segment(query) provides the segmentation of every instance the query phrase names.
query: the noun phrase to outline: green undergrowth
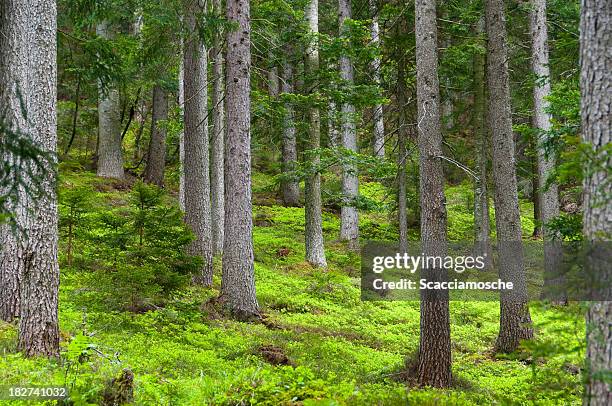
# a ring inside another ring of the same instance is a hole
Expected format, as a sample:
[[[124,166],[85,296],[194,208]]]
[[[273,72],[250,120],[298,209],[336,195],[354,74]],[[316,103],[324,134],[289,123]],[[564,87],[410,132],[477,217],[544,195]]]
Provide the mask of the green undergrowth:
[[[555,308],[537,302],[530,305],[537,338],[524,344],[518,352],[503,357],[492,352],[498,328],[499,308],[496,302],[451,302],[451,313],[454,387],[447,390],[413,387],[400,381],[406,358],[417,352],[419,340],[419,304],[415,302],[369,302],[360,300],[359,277],[359,254],[348,250],[338,239],[339,218],[331,211],[325,213],[323,224],[329,270],[315,270],[304,261],[303,209],[270,204],[270,189],[265,187],[266,177],[256,176],[256,187],[268,197],[254,203],[254,240],[257,295],[265,317],[263,323],[246,323],[220,317],[212,308],[202,305],[220,293],[220,262],[215,261],[216,273],[212,290],[189,286],[172,292],[163,304],[139,313],[102,309],[81,299],[88,269],[66,265],[63,253],[60,299],[60,315],[62,355],[61,360],[26,359],[16,352],[16,325],[0,324],[0,382],[5,385],[67,385],[75,405],[97,404],[107,382],[128,367],[135,375],[135,403],[143,405],[284,405],[347,405],[580,404],[584,325],[579,305]],[[89,187],[94,195],[91,210],[128,205],[129,182],[121,183],[96,179],[91,173],[71,170],[62,174],[62,188]],[[471,239],[470,185],[461,185],[447,189],[450,238]],[[397,227],[386,212],[374,210],[361,215],[362,232],[370,239],[392,240]],[[378,184],[365,187],[371,198],[384,198],[386,190]],[[522,220],[526,236],[534,221],[525,216]],[[282,359],[268,357],[264,348],[273,348]],[[522,213],[528,216],[530,208],[522,202]],[[62,252],[67,242],[61,239]]]

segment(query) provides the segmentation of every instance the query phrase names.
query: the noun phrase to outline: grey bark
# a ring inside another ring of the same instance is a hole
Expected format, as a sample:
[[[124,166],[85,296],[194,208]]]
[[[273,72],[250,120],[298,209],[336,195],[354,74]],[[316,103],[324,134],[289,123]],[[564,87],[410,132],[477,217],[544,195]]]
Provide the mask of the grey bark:
[[[408,232],[406,184],[406,165],[407,155],[406,142],[408,138],[408,125],[406,111],[406,96],[407,91],[405,81],[405,66],[401,61],[398,65],[398,71],[397,98],[399,113],[398,150],[398,217],[399,239],[399,253],[408,253]]]
[[[179,161],[180,165],[179,180],[179,205],[182,211],[185,212],[185,172],[184,168],[185,162],[184,133],[184,129],[179,134]],[[180,64],[178,78],[178,99],[180,111],[184,121],[184,103],[185,99],[184,94],[184,52],[182,44],[181,45]]]
[[[541,132],[545,132],[551,130],[551,115],[547,110],[550,104],[546,99],[551,93],[547,28],[546,11],[546,0],[532,0],[532,8],[530,14],[530,24],[532,40],[532,68],[536,78],[533,94],[534,102],[534,127]],[[555,164],[554,158],[546,155],[544,147],[541,142],[538,142],[537,154],[538,164],[539,193],[541,216],[541,220],[544,225],[559,214],[558,188],[555,182],[546,187],[549,175],[554,170]]]
[[[184,19],[188,32],[183,44],[184,49],[184,176],[185,222],[191,229],[195,235],[195,239],[188,248],[189,254],[202,256],[203,264],[198,280],[204,286],[212,285],[213,270],[212,265],[212,241],[209,164],[209,150],[207,116],[207,52],[197,33],[196,16],[200,8],[196,1],[185,1]]]
[[[487,174],[488,153],[489,149],[487,139],[486,116],[485,69],[485,54],[477,53],[473,57],[474,88],[473,123],[474,135],[476,139],[477,173],[478,179],[475,183],[474,196],[474,238],[477,250],[477,255],[486,256],[486,261],[487,267],[489,267],[491,258],[489,205]],[[481,37],[484,33],[485,25],[484,16],[479,19],[476,28],[476,36]]]
[[[444,191],[444,176],[441,159],[442,151],[442,139],[440,119],[436,13],[436,0],[416,0],[415,5],[415,14],[417,81],[418,133],[420,175],[421,237],[422,250],[425,255],[444,257],[447,247],[446,239],[447,219]],[[448,291],[422,290],[421,295],[420,341],[417,373],[419,385],[437,387],[449,387],[451,383],[451,351]],[[445,269],[423,269],[422,275],[429,280],[446,280]]]
[[[270,97],[274,99],[278,98],[280,89],[279,84],[279,80],[278,67],[276,64],[274,53],[270,50],[268,54],[269,61],[272,65],[268,70],[267,77],[268,75],[268,88]]]
[[[328,134],[330,146],[333,148],[339,147],[340,143],[340,135],[338,130],[337,121],[337,117],[338,113],[337,108],[335,101],[331,100],[328,105],[327,117],[328,119]]]
[[[122,179],[124,175],[122,145],[120,122],[121,111],[119,91],[111,84],[107,84],[105,89],[100,81],[99,83],[98,98],[98,134],[99,138],[98,145],[97,175],[101,177]],[[112,32],[107,21],[101,21],[96,28],[97,35],[105,39],[112,39]]]
[[[132,28],[132,32],[135,37],[139,37],[140,36],[142,32],[142,28],[144,23],[144,19],[142,14],[143,12],[142,7],[138,6],[134,16],[135,18]]]
[[[538,159],[537,155],[531,157],[530,161],[531,165],[531,171],[532,175],[531,182],[532,189],[531,190],[531,198],[533,205],[533,217],[535,225],[533,232],[532,237],[538,239],[542,237],[542,233],[543,229],[541,223],[541,211],[540,204],[541,202],[539,188]],[[534,151],[538,151],[538,143],[536,139],[535,142],[530,143],[534,150]]]
[[[550,107],[547,98],[551,93],[546,12],[546,0],[532,0],[530,15],[530,25],[532,40],[532,69],[536,79],[533,92],[534,106],[533,124],[540,134],[545,135],[551,128],[551,114],[546,110]],[[547,155],[541,139],[537,143],[537,171],[538,187],[536,199],[539,203],[539,216],[542,226],[542,235],[545,241],[544,250],[545,271],[553,274],[561,262],[560,252],[557,248],[557,243],[551,241],[557,237],[547,229],[547,225],[551,220],[559,215],[558,187],[556,182],[548,182],[549,178],[555,167],[555,158]]]
[[[166,122],[168,118],[168,98],[167,93],[160,85],[155,85],[153,89],[153,99],[150,142],[147,157],[147,162],[144,174],[144,178],[146,182],[154,184],[160,187],[164,185],[165,160],[166,156]]]
[[[213,86],[212,103],[213,109],[212,113],[213,121],[213,133],[211,139],[211,188],[212,210],[213,245],[213,254],[217,255],[223,253],[225,204],[224,185],[224,162],[225,140],[225,118],[224,95],[224,62],[222,44],[222,39],[219,35],[215,35],[212,50],[213,56],[212,60]],[[213,8],[216,14],[222,15],[222,7],[221,0],[214,0],[213,4]]]
[[[320,147],[320,113],[318,108],[314,106],[310,108],[309,138],[306,146],[313,169],[306,177],[305,182],[305,246],[306,260],[315,267],[327,267],[325,255],[322,222],[321,177],[317,167],[320,162],[320,155],[311,151]],[[319,68],[318,31],[318,0],[311,0],[306,7],[305,16],[308,23],[309,32],[313,37],[307,48],[306,53],[305,71],[311,77],[317,73]]]
[[[147,118],[150,110],[147,103],[146,99],[140,100],[140,106],[137,111],[136,114],[137,121],[139,122],[138,128],[135,136],[133,156],[133,162],[139,162],[141,155],[141,142]]]
[[[517,348],[521,340],[534,337],[529,312],[522,244],[522,238],[515,164],[515,148],[512,130],[511,105],[509,83],[504,4],[503,0],[486,0],[487,59],[488,115],[488,127],[491,131],[493,151],[493,177],[495,189],[494,197],[497,235],[499,251],[499,273],[502,280],[513,282],[514,290],[502,291],[500,295],[500,329],[495,348],[501,352],[512,352]]]
[[[58,291],[59,287],[57,194],[55,174],[47,174],[42,186],[42,192],[36,205],[36,210],[29,214],[27,232],[29,239],[27,243],[26,262],[21,283],[21,298],[18,345],[18,349],[28,356],[46,356],[59,357]],[[30,20],[31,37],[30,62],[30,118],[32,125],[32,137],[43,150],[55,153],[57,144],[57,8],[55,0],[36,0],[31,2],[32,12]]]
[[[57,101],[56,24],[57,13],[55,1],[49,0],[24,1],[20,0],[8,0],[0,5],[0,27],[3,34],[0,40],[0,49],[3,61],[6,54],[8,64],[0,63],[0,84],[3,107],[15,106],[18,110],[7,114],[11,126],[30,138],[43,150],[55,153],[57,141],[56,105]],[[28,356],[59,356],[58,297],[59,280],[57,202],[54,168],[49,168],[44,174],[34,170],[33,176],[44,177],[41,184],[41,193],[35,197],[26,196],[18,202],[16,208],[18,219],[24,227],[23,233],[9,237],[9,244],[2,246],[0,282],[3,291],[7,276],[13,280],[17,271],[17,284],[8,287],[19,289],[19,306],[13,308],[19,318],[18,349]],[[22,116],[17,88],[27,114],[27,120]],[[25,183],[32,183],[32,178],[26,178]],[[4,313],[6,299],[2,297]]]
[[[608,244],[612,237],[612,205],[609,200],[612,195],[612,185],[609,178],[609,169],[612,165],[608,147],[612,139],[612,124],[610,119],[612,112],[612,56],[610,52],[612,40],[611,1],[583,0],[580,20],[581,98],[582,138],[584,142],[590,145],[594,156],[599,163],[590,162],[583,183],[583,229],[585,240],[591,242],[604,241]],[[587,351],[586,386],[584,404],[592,406],[612,405],[612,392],[610,388],[609,374],[612,369],[612,301],[595,301],[590,303],[586,318],[587,328]],[[597,272],[599,280],[609,284],[612,279],[612,273],[608,262],[604,263],[589,263],[592,272]],[[603,245],[609,250],[608,245]]]
[[[441,109],[442,116],[444,119],[444,128],[448,131],[452,129],[454,125],[453,116],[453,101],[450,89],[450,82],[447,78],[444,82],[445,82],[445,87],[447,88],[446,95],[442,102]]]
[[[28,54],[30,15],[31,10],[28,6],[26,1],[12,0],[0,3],[0,29],[3,34],[0,37],[0,116],[11,130],[22,135],[29,135],[29,126],[27,114],[23,114],[22,104],[28,112],[29,76]],[[23,244],[9,225],[0,225],[0,304],[0,319],[9,322],[19,315],[20,298],[19,288],[25,262],[25,254]],[[15,222],[19,228],[24,229],[26,225],[27,196],[24,190],[19,190],[18,202],[7,202],[7,208],[14,217]],[[9,162],[15,160],[12,156],[2,156],[2,162]]]
[[[226,95],[227,131],[225,165],[225,188],[226,193],[225,220],[226,225],[224,247],[221,297],[223,302],[235,316],[244,319],[259,316],[259,307],[256,296],[255,285],[252,227],[250,125],[250,72],[251,64],[250,41],[250,5],[248,0],[227,0],[227,18],[229,22],[235,24],[238,28],[227,33],[227,83]]]
[[[444,127],[447,132],[452,129],[453,125],[453,96],[451,88],[450,90],[451,84],[450,77],[446,76],[444,79],[444,96],[441,103],[441,110],[442,120],[444,124]],[[441,45],[445,52],[451,47],[452,43],[450,35],[446,34],[448,35],[442,37],[442,43]],[[448,13],[446,9],[445,9],[443,14],[443,18],[448,19]]]
[[[356,165],[350,159],[343,163],[342,180],[342,192],[343,198],[341,212],[340,239],[348,242],[350,248],[358,248],[359,244],[359,220],[358,211],[356,206],[358,197],[358,178]],[[357,153],[357,138],[355,118],[355,107],[349,102],[344,102],[341,106],[341,130],[342,144],[345,149]],[[352,63],[348,55],[340,55],[340,76],[346,86],[352,86],[354,73]],[[350,0],[339,0],[339,18],[340,36],[345,35],[345,21],[351,18],[351,4]]]
[[[382,104],[376,104],[373,108],[373,137],[374,141],[373,145],[374,149],[374,154],[379,157],[384,158],[385,154],[385,134],[383,112],[383,108]],[[369,0],[370,13],[372,17],[371,32],[372,44],[379,49],[380,46],[380,39],[377,4],[375,0]],[[376,85],[380,87],[381,85],[381,60],[379,56],[376,56],[371,63],[372,76]]]
[[[299,184],[296,175],[292,173],[295,171],[297,162],[297,146],[294,108],[291,102],[286,102],[284,106],[282,149],[282,170],[284,177],[281,183],[281,191],[283,202],[285,206],[299,206],[299,199],[300,195]],[[282,93],[291,94],[294,92],[293,85],[293,68],[289,60],[283,61],[282,88]],[[292,55],[291,51],[287,49],[287,56]]]

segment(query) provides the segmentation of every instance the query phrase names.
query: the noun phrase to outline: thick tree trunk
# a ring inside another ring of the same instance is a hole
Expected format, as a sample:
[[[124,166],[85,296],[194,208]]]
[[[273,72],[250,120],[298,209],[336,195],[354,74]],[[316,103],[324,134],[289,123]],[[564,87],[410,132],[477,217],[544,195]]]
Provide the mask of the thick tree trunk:
[[[283,202],[285,206],[299,206],[299,201],[300,193],[298,180],[294,172],[296,168],[297,158],[297,148],[296,131],[294,119],[294,109],[291,102],[286,102],[284,106],[282,149],[282,172],[284,177],[281,183],[281,191]],[[282,92],[288,94],[292,94],[294,90],[293,87],[293,68],[290,61],[285,60],[283,64]],[[292,53],[288,50],[287,55],[288,59]]]
[[[408,253],[408,232],[406,184],[406,164],[407,156],[406,141],[408,138],[408,123],[406,117],[406,96],[407,91],[405,81],[405,66],[401,60],[398,66],[397,101],[399,110],[398,151],[398,217],[399,239],[399,253]]]
[[[488,127],[492,133],[493,156],[493,176],[495,188],[494,198],[496,215],[496,224],[499,253],[499,272],[501,280],[513,282],[514,290],[502,291],[500,295],[500,329],[495,348],[501,352],[512,352],[518,347],[520,340],[534,337],[529,312],[522,244],[522,238],[515,164],[515,148],[512,130],[511,104],[509,85],[504,4],[503,0],[486,0],[486,29],[488,37],[487,48],[487,84],[489,92],[488,103]]]
[[[341,210],[340,240],[348,241],[351,248],[359,248],[359,222],[358,211],[356,206],[358,197],[358,178],[356,166],[350,161],[343,164],[342,181],[342,190],[343,200]],[[341,130],[342,144],[345,149],[353,152],[357,152],[357,139],[355,117],[355,107],[349,102],[344,102],[341,107]],[[346,55],[341,55],[340,60],[340,76],[343,81],[345,86],[353,86],[353,67],[350,58]],[[351,4],[350,0],[339,0],[339,18],[340,36],[345,35],[345,20],[351,19]]]
[[[373,108],[373,141],[374,155],[384,159],[385,153],[385,134],[383,114],[383,108],[382,104],[376,104]],[[378,9],[376,4],[376,0],[369,0],[370,13],[372,17],[371,31],[372,43],[375,47],[380,48],[380,40],[378,16]],[[380,87],[381,85],[381,60],[379,56],[376,56],[371,63],[372,76],[376,85]]]
[[[320,147],[320,113],[318,107],[312,106],[310,110],[309,138],[307,144],[306,159],[310,159],[313,170],[306,176],[305,185],[305,244],[306,260],[315,267],[327,267],[325,255],[322,222],[321,178],[318,168],[320,161],[319,153],[312,152]],[[318,38],[313,38],[306,51],[306,57],[305,70],[310,77],[316,75],[319,69],[319,61]],[[306,7],[305,17],[308,23],[310,34],[318,35],[318,0],[311,0]]]
[[[59,273],[58,254],[58,222],[56,184],[55,173],[50,172],[44,181],[36,210],[30,213],[27,230],[28,238],[26,260],[21,287],[21,298],[18,347],[26,356],[59,356],[59,333],[58,310]],[[31,103],[29,111],[32,128],[32,137],[44,151],[56,152],[57,136],[57,8],[55,0],[34,0],[32,4],[30,49],[30,95]]]
[[[104,89],[102,83],[99,83],[98,100],[98,130],[99,136],[97,156],[97,175],[101,177],[122,179],[124,175],[122,145],[120,123],[121,109],[119,91],[110,84]],[[103,21],[97,25],[96,31],[98,36],[107,39],[111,39],[111,30],[107,21]]]
[[[445,256],[447,248],[446,236],[447,220],[444,191],[444,177],[441,158],[442,152],[442,137],[440,125],[440,116],[436,17],[436,0],[417,0],[415,6],[418,124],[418,138],[420,161],[421,242],[423,253],[428,256]],[[448,291],[422,290],[421,298],[420,341],[418,367],[418,381],[421,386],[449,387],[451,383],[451,351]],[[430,280],[446,280],[445,269],[422,269],[422,276]]]
[[[223,253],[225,204],[224,185],[225,116],[224,97],[224,65],[222,43],[222,39],[219,35],[215,35],[212,49],[213,57],[212,65],[213,81],[212,108],[213,126],[213,131],[211,145],[211,188],[212,210],[213,245],[213,254],[216,255]],[[221,0],[214,0],[213,5],[214,12],[219,16],[223,16]]]
[[[166,154],[166,122],[168,118],[168,98],[167,93],[160,85],[155,85],[153,91],[153,101],[151,127],[151,134],[144,177],[145,181],[156,185],[162,187],[164,183],[165,162]]]
[[[612,238],[612,206],[610,202],[612,190],[607,169],[612,166],[608,148],[612,139],[612,127],[610,116],[612,109],[612,83],[611,74],[612,60],[610,50],[612,38],[612,20],[610,10],[610,1],[582,0],[580,33],[581,77],[580,75],[581,99],[582,135],[583,141],[591,146],[593,154],[600,162],[599,167],[590,162],[583,183],[583,228],[585,241],[599,243],[599,249],[607,249],[609,258],[609,242]],[[592,406],[612,405],[612,392],[610,388],[609,374],[612,367],[612,301],[595,301],[590,304],[586,319],[587,325],[587,377],[584,404]],[[612,281],[612,273],[608,262],[603,263],[600,259],[599,263],[590,263],[591,272],[597,272],[599,281]],[[607,258],[604,254],[599,258]]]
[[[476,254],[487,257],[487,266],[489,266],[491,257],[489,205],[487,175],[488,151],[486,120],[486,96],[484,82],[485,84],[485,55],[480,53],[475,53],[473,61],[474,87],[473,128],[476,141],[477,169],[477,173],[478,179],[475,183],[474,196],[474,238],[477,250]],[[483,35],[485,22],[482,16],[478,22],[476,28],[476,35],[479,37]]]
[[[207,121],[207,55],[206,50],[197,33],[196,15],[200,11],[196,1],[186,0],[184,18],[189,34],[185,39],[184,49],[184,169],[185,183],[184,188],[185,210],[185,222],[195,234],[195,240],[189,245],[189,253],[203,257],[204,262],[198,280],[204,286],[212,285],[213,270],[212,265],[212,238],[210,192],[208,128]]]
[[[22,113],[29,111],[28,106],[30,88],[28,59],[30,38],[28,29],[31,23],[29,14],[31,10],[27,1],[23,0],[11,0],[0,3],[0,38],[0,117],[8,128],[23,137],[29,136],[30,132],[27,113]],[[23,243],[9,225],[0,225],[0,319],[9,322],[19,315],[20,295],[20,282],[23,274],[26,254]],[[7,202],[7,208],[17,226],[23,230],[27,223],[26,210],[28,197],[24,190],[20,189],[17,202]],[[15,158],[10,156],[2,156],[2,162],[14,162]]]
[[[259,306],[256,298],[254,268],[254,258],[252,236],[251,171],[250,130],[250,70],[251,64],[250,41],[250,5],[248,0],[227,0],[227,18],[229,22],[235,24],[238,28],[227,33],[227,85],[226,94],[227,128],[225,168],[226,198],[225,222],[226,228],[225,232],[221,296],[223,302],[235,316],[244,319],[259,316]]]

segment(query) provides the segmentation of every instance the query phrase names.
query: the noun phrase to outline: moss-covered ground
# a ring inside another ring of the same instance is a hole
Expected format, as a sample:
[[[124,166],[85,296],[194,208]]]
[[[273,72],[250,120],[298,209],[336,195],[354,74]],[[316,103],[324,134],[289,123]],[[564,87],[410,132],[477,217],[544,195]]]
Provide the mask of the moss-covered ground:
[[[451,302],[451,311],[454,388],[446,390],[418,388],[402,381],[404,364],[416,353],[419,340],[419,302],[365,302],[360,300],[358,253],[348,251],[337,239],[339,218],[329,211],[324,214],[328,271],[312,269],[304,260],[303,238],[304,216],[303,208],[283,208],[267,195],[269,179],[259,174],[255,177],[254,240],[257,295],[266,323],[247,323],[219,317],[201,305],[218,294],[220,286],[220,265],[217,261],[214,289],[191,287],[175,292],[163,307],[137,314],[105,310],[78,299],[86,270],[66,266],[63,251],[60,301],[62,360],[26,359],[15,352],[17,332],[14,324],[0,324],[0,384],[5,385],[64,385],[71,389],[73,405],[98,403],[105,384],[127,367],[135,374],[135,403],[142,405],[281,405],[286,404],[307,405],[580,404],[584,329],[583,317],[579,305],[557,308],[540,303],[530,305],[537,338],[515,354],[500,357],[492,352],[498,328],[499,308],[496,302]],[[450,239],[472,238],[471,186],[461,185],[447,189]],[[64,170],[62,187],[90,185],[95,192],[95,201],[100,205],[125,205],[127,191],[96,179],[90,172]],[[391,210],[361,213],[362,238],[394,240],[396,231]],[[381,184],[363,182],[362,192],[372,199],[383,199],[387,192]],[[521,202],[525,237],[533,232],[532,205]]]

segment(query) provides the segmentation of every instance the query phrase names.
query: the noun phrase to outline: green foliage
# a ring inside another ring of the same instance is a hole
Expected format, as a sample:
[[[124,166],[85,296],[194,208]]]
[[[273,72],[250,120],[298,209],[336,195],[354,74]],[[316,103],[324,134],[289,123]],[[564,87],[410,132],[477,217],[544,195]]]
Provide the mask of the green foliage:
[[[548,181],[555,181],[561,186],[578,184],[582,182],[584,157],[579,134],[580,124],[580,91],[576,80],[568,80],[554,84],[551,94],[548,99],[550,105],[549,112],[553,115],[552,128],[548,133],[540,135],[540,142],[548,156],[558,157],[558,163]]]
[[[66,188],[62,190],[59,196],[59,216],[60,214],[59,226],[60,234],[63,232],[67,241],[66,248],[66,253],[68,265],[72,265],[72,261],[74,249],[75,234],[81,234],[81,227],[86,226],[84,216],[91,208],[91,199],[93,192],[92,188],[84,187],[70,187],[66,184]]]
[[[69,139],[74,122],[77,138],[69,161],[63,162],[60,192],[60,258],[62,262],[60,313],[62,350],[60,362],[24,358],[16,352],[16,326],[0,322],[0,381],[4,384],[53,384],[69,386],[73,405],[100,404],[105,383],[125,367],[135,372],[135,403],[144,405],[243,404],[363,405],[580,404],[584,329],[580,305],[552,308],[537,304],[531,306],[537,339],[523,344],[519,352],[500,358],[491,354],[499,326],[499,306],[493,302],[451,302],[450,307],[455,386],[447,390],[407,387],[399,372],[407,355],[417,351],[420,312],[418,302],[362,302],[359,287],[360,255],[339,241],[340,171],[345,163],[358,168],[361,195],[352,203],[360,209],[360,235],[363,240],[397,241],[395,124],[397,117],[396,79],[398,64],[406,65],[406,83],[411,93],[414,82],[414,3],[386,2],[375,5],[381,28],[382,49],[371,44],[369,6],[355,8],[340,37],[335,2],[320,2],[320,69],[312,74],[303,73],[303,52],[310,40],[303,15],[307,0],[258,0],[251,3],[252,74],[251,79],[255,267],[258,299],[265,316],[265,324],[250,324],[223,319],[204,303],[219,294],[220,278],[216,272],[212,290],[187,285],[190,276],[202,263],[184,252],[192,238],[172,197],[178,184],[178,137],[182,130],[180,106],[172,103],[168,124],[169,194],[145,184],[97,179],[87,171],[95,145],[99,86],[120,88],[123,126],[132,109],[139,113],[144,131],[141,146],[146,145],[149,125],[145,112],[153,83],[176,93],[181,42],[186,34],[181,19],[181,0],[59,0],[59,133],[63,142]],[[560,162],[554,175],[563,196],[579,196],[583,175],[602,169],[602,153],[580,143],[577,41],[578,1],[550,0],[548,9],[553,93],[549,99],[554,120],[551,132],[537,135],[528,125],[535,79],[530,73],[527,4],[513,5],[507,9],[513,121],[528,134],[518,149],[518,180],[524,185],[532,179],[531,159],[536,139]],[[484,53],[484,41],[473,30],[483,11],[481,1],[450,0],[439,4],[441,101],[453,97],[452,128],[444,130],[444,154],[474,168],[472,120],[473,56]],[[314,171],[321,173],[324,205],[323,222],[328,269],[313,269],[304,259],[304,209],[277,206],[278,182],[286,175],[301,182]],[[449,240],[473,239],[473,185],[461,170],[445,164]],[[359,153],[326,145],[326,121],[347,117],[326,115],[330,102],[355,104],[360,141]],[[279,175],[280,127],[286,103],[294,107],[301,163],[292,174]],[[387,160],[370,157],[369,108],[376,103],[386,104]],[[268,69],[293,63],[297,93],[271,97],[266,90]],[[408,206],[412,239],[419,235],[418,153],[409,153]],[[214,35],[233,29],[219,12],[198,13],[198,34],[209,47]],[[547,225],[567,240],[581,239],[580,214],[564,214]],[[309,125],[307,110],[318,106],[322,117],[322,148],[309,151],[305,140]],[[0,119],[0,155],[11,149],[36,159],[44,156],[31,145],[21,144],[20,137],[7,138]],[[355,83],[341,81],[336,62],[341,55],[349,55],[355,68]],[[533,204],[520,199],[521,224],[525,238],[533,233]],[[290,360],[289,365],[273,365],[260,350],[262,346],[275,346]],[[382,57],[382,85],[373,85],[369,65],[375,57]],[[96,36],[94,26],[108,20],[116,34],[108,40]],[[122,144],[130,153],[135,144],[135,119]],[[0,222],[7,219],[5,212],[13,196],[0,197]],[[9,173],[6,161],[0,168],[0,190]],[[414,124],[413,96],[407,105],[408,121]],[[142,17],[142,30],[136,35],[133,30],[135,17]],[[322,156],[319,166],[308,163],[312,152]],[[36,169],[37,162],[24,160],[26,169]]]
[[[185,254],[184,247],[192,241],[192,236],[182,222],[182,214],[176,206],[167,204],[164,192],[156,187],[137,182],[127,197],[128,205],[110,209],[103,207],[84,216],[80,214],[79,219],[86,218],[89,223],[88,233],[78,242],[85,247],[78,256],[78,267],[91,270],[83,275],[84,291],[82,300],[115,309],[144,310],[161,303],[168,294],[185,285],[191,274],[197,270],[201,259]],[[80,196],[77,191],[73,196],[73,201]]]
[[[175,239],[189,239],[181,225],[167,241],[161,237],[173,223],[165,211],[174,204],[157,188],[138,183],[129,192],[113,190],[107,181],[99,181],[89,174],[64,173],[61,178],[69,185],[62,195],[63,212],[89,186],[91,199],[76,221],[79,248],[75,253],[75,265],[62,271],[60,318],[63,339],[61,363],[24,359],[19,355],[7,353],[0,358],[0,380],[9,384],[37,383],[65,385],[71,389],[71,399],[78,405],[99,403],[106,382],[127,367],[135,373],[135,404],[290,404],[300,402],[315,405],[428,404],[469,405],[499,403],[534,404],[580,404],[581,389],[580,374],[584,328],[579,307],[551,308],[533,304],[532,313],[538,339],[511,357],[494,359],[490,354],[498,330],[499,308],[495,302],[451,302],[451,314],[455,385],[451,390],[407,388],[397,374],[407,356],[418,347],[419,304],[415,302],[362,302],[358,281],[359,253],[348,251],[343,243],[334,242],[339,225],[337,217],[325,212],[324,223],[329,270],[316,270],[304,262],[303,241],[304,209],[275,206],[255,206],[254,241],[258,300],[266,316],[267,325],[217,319],[201,304],[218,294],[219,280],[216,276],[213,290],[183,286],[165,294],[149,249],[165,247],[154,260],[170,268],[168,257],[177,258]],[[464,184],[447,189],[450,221],[457,228],[454,216],[461,212],[468,216],[471,185]],[[138,288],[137,294],[163,300],[163,307],[152,307],[144,313],[110,311],[131,308],[124,298]],[[295,366],[270,364],[258,349],[268,344],[279,348]],[[14,350],[16,338],[15,326],[0,323],[0,349]],[[364,182],[364,194],[378,202],[386,195],[386,188],[373,182]],[[362,213],[361,221],[388,225],[383,212]],[[261,191],[272,177],[258,173],[254,182]],[[456,235],[472,231],[456,228]]]
[[[582,232],[583,227],[581,214],[566,214],[564,213],[548,222],[546,225],[552,235],[560,235],[562,240],[569,241],[581,241],[583,237]]]

